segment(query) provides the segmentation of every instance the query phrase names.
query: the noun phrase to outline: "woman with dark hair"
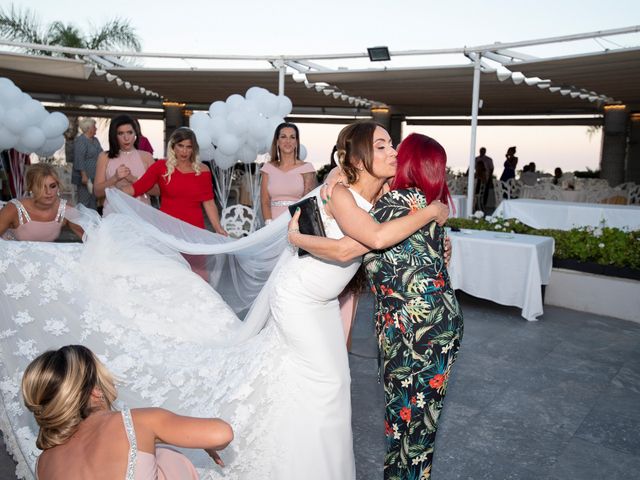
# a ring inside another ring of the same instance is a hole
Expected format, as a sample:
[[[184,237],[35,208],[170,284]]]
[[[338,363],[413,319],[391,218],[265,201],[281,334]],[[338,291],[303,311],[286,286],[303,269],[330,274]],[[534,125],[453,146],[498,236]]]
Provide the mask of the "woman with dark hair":
[[[265,163],[261,170],[262,177],[261,188],[261,205],[263,217],[266,225],[286,211],[288,206],[299,200],[316,186],[315,169],[312,164],[303,161],[299,158],[300,152],[299,128],[293,123],[285,122],[280,124],[275,130],[270,152],[270,161]]]
[[[364,267],[376,299],[375,316],[380,352],[383,358],[385,401],[385,430],[387,441],[384,472],[384,479],[430,479],[432,455],[438,420],[446,391],[450,370],[456,357],[462,335],[462,313],[450,284],[445,264],[444,228],[432,221],[390,248],[377,248],[365,256]],[[373,224],[383,224],[403,218],[409,218],[433,203],[447,202],[450,197],[446,183],[446,153],[439,143],[425,135],[412,134],[400,145],[397,158],[397,167],[390,191],[379,199],[371,211]],[[292,242],[310,252],[330,259],[345,258],[362,253],[368,243],[359,238],[357,230],[347,229],[353,240],[346,237],[339,241],[295,233],[289,237]],[[340,187],[336,185],[329,203],[333,202]],[[290,228],[297,229],[297,216],[293,217]],[[358,250],[353,239],[363,242]],[[363,223],[359,229],[368,229]],[[348,182],[349,172],[345,171]]]
[[[102,362],[87,348],[81,345],[68,345],[54,351],[50,350],[35,358],[27,367],[22,378],[22,393],[25,405],[33,414],[39,427],[36,446],[43,451],[36,462],[35,474],[37,479],[125,478],[129,480],[187,480],[200,478],[192,463],[181,453],[165,447],[155,447],[158,442],[181,447],[204,449],[218,465],[223,466],[217,451],[225,448],[233,438],[233,431],[227,423],[217,418],[198,418],[181,416],[160,408],[140,408],[118,412],[112,408],[117,395],[113,377]]]
[[[109,150],[100,154],[97,162],[94,186],[94,193],[96,197],[104,197],[106,188],[113,187],[121,188],[132,185],[153,163],[153,157],[147,152],[138,150],[139,133],[137,129],[136,121],[128,115],[121,115],[112,119],[109,129]],[[143,203],[150,204],[150,200],[145,191],[145,195],[138,197]],[[159,195],[158,189],[154,188],[148,193],[152,195]],[[109,213],[108,204],[105,200],[105,213]]]
[[[159,160],[151,165],[141,178],[131,185],[125,184],[117,188],[134,197],[140,197],[153,188],[159,188],[161,196],[160,210],[167,214],[200,228],[205,229],[203,209],[216,233],[227,236],[226,232],[221,226],[217,207],[214,200],[212,175],[208,167],[201,162],[199,156],[199,147],[194,133],[190,128],[182,127],[175,130],[168,141],[166,160]]]

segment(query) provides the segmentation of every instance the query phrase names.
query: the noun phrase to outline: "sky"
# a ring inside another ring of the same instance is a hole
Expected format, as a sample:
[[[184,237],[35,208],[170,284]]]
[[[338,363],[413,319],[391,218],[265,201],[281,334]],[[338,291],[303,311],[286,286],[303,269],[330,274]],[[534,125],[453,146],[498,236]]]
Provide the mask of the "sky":
[[[448,48],[535,39],[640,25],[640,0],[580,0],[521,2],[497,0],[459,1],[405,0],[401,1],[365,0],[311,2],[239,0],[231,2],[216,0],[194,0],[180,3],[173,0],[137,1],[79,2],[75,0],[20,0],[12,2],[16,7],[32,9],[43,25],[58,20],[73,23],[86,32],[116,16],[129,19],[142,41],[142,51],[152,52],[263,55],[365,52],[367,47],[385,45],[392,51],[403,50]],[[507,146],[517,145],[521,164],[534,161],[540,170],[552,171],[555,166],[562,165],[564,170],[597,168],[600,154],[601,134],[589,136],[585,127],[494,127],[479,127],[477,147],[485,146],[496,163],[498,174]],[[462,171],[468,162],[470,130],[467,126],[443,127],[406,127],[404,133],[418,131],[438,139],[448,152],[449,166]],[[640,46],[640,33],[597,41],[593,40],[540,47],[529,47],[518,51],[538,56],[554,56],[628,46]],[[309,152],[308,160],[319,166],[326,162],[340,126],[302,124],[301,139]],[[467,63],[463,57],[444,57],[396,58],[388,66]],[[161,122],[144,122],[143,129],[158,153],[163,151]],[[323,62],[332,67],[345,66],[351,68],[370,67],[368,60],[350,61]],[[200,66],[198,62],[176,60],[171,65],[178,68]],[[239,63],[230,62],[223,65],[229,68],[242,67]],[[12,4],[6,0],[1,5],[5,10]],[[158,61],[145,60],[144,65],[151,66]]]

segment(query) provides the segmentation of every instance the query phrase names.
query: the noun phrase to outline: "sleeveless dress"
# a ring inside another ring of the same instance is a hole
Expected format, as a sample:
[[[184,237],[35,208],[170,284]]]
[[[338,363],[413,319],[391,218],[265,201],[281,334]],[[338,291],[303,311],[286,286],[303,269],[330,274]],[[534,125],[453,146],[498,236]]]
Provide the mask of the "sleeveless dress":
[[[9,229],[3,238],[10,240],[29,241],[52,242],[56,240],[59,236],[62,228],[66,206],[66,200],[61,198],[59,202],[59,206],[54,220],[46,222],[38,221],[32,221],[24,205],[17,199],[13,199],[9,202],[15,206],[18,211],[19,226],[14,229]]]
[[[147,452],[138,451],[135,431],[130,409],[125,409],[121,411],[126,434],[130,445],[125,480],[198,480],[198,475],[194,467],[184,455],[167,447],[157,447],[155,455]],[[37,469],[38,462],[36,459],[35,470],[35,476],[38,480]]]
[[[118,379],[119,401],[127,405],[160,406],[186,415],[223,418],[234,428],[234,441],[221,453],[226,465],[221,471],[203,451],[184,452],[205,479],[250,480],[261,478],[284,480],[355,480],[355,465],[352,441],[349,367],[337,298],[359,267],[361,258],[345,263],[323,261],[312,256],[300,257],[286,247],[244,321],[240,321],[218,292],[190,271],[179,253],[165,249],[163,234],[146,239],[143,220],[116,213],[103,218],[97,229],[88,231],[85,245],[42,244],[7,242],[10,248],[0,249],[1,307],[8,321],[0,331],[0,427],[5,435],[5,443],[18,462],[17,477],[32,478],[37,453],[32,419],[20,400],[20,378],[28,362],[43,350],[81,342],[96,353]],[[263,250],[256,251],[250,242],[266,236],[264,246],[285,239],[286,220],[285,216],[248,237],[236,241],[219,240],[224,248],[246,244],[250,262],[265,255]],[[328,237],[343,237],[338,225],[321,209]],[[225,341],[234,330],[248,325],[256,330],[237,342]],[[118,192],[112,199],[121,198],[152,215],[164,215]],[[372,206],[354,192],[357,204],[366,211]],[[264,308],[265,324],[251,325],[252,317],[261,317]],[[219,237],[191,226],[194,235]]]
[[[118,167],[121,165],[127,166],[130,170],[132,175],[136,176],[138,179],[142,177],[146,171],[146,167],[142,160],[142,159],[138,150],[132,150],[131,153],[125,154],[121,154],[117,157],[108,159],[106,170],[105,179],[109,179],[115,175]],[[149,196],[145,194],[135,198],[148,205],[151,204]],[[111,209],[108,206],[108,202],[105,198],[104,206],[103,206],[105,214],[111,213]]]
[[[288,209],[287,207],[301,199],[304,193],[304,182],[302,174],[316,172],[312,164],[306,162],[303,164],[286,172],[281,170],[268,161],[260,170],[269,175],[267,188],[271,201],[272,220],[276,218]]]

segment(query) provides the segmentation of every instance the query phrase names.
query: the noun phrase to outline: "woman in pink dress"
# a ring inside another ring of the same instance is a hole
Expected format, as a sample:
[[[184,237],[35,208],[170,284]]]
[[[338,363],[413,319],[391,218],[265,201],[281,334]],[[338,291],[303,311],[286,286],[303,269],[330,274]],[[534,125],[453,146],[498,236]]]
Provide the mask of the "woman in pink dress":
[[[33,414],[40,429],[36,443],[42,451],[36,463],[36,478],[40,480],[64,478],[69,480],[95,478],[138,480],[195,480],[199,478],[193,464],[181,453],[165,447],[156,447],[157,442],[182,447],[204,449],[218,465],[224,466],[217,451],[225,448],[233,438],[233,430],[221,419],[185,417],[160,408],[125,409],[120,412],[111,409],[117,395],[112,375],[89,348],[79,345],[69,345],[56,350],[49,350],[32,361],[26,369],[22,379],[22,392],[25,405]]]
[[[94,186],[94,193],[96,197],[104,197],[106,188],[113,187],[121,188],[131,185],[142,176],[153,163],[153,157],[147,152],[138,150],[138,133],[134,119],[127,115],[121,115],[112,119],[109,129],[109,150],[100,154],[97,162]],[[137,198],[142,202],[150,205],[149,195],[145,194]],[[158,187],[154,186],[147,194],[151,195],[159,195]],[[104,213],[108,214],[108,204],[105,199],[104,208]]]
[[[315,168],[310,163],[299,160],[300,148],[299,131],[297,125],[286,122],[279,125],[275,130],[270,153],[271,160],[261,168],[262,179],[261,186],[261,205],[263,217],[266,225],[287,210],[288,206],[299,200],[316,186]]]
[[[30,166],[26,175],[27,190],[32,193],[29,197],[19,200],[14,198],[0,210],[0,237],[10,240],[53,242],[59,237],[62,227],[67,225],[81,238],[83,234],[82,228],[66,219],[65,214],[75,209],[66,205],[66,200],[59,197],[59,179],[53,165],[41,163]]]

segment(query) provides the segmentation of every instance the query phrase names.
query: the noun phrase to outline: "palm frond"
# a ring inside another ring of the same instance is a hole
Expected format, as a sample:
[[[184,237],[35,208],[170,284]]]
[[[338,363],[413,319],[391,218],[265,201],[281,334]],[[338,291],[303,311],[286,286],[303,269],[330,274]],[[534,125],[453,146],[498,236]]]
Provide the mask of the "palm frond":
[[[100,49],[123,48],[131,49],[137,51],[141,51],[141,45],[138,36],[128,20],[118,18],[114,18],[103,25],[97,30],[91,36],[87,38],[87,48],[94,49]]]
[[[65,24],[59,21],[55,21],[49,27],[47,33],[47,43],[59,46],[75,48],[87,48],[82,34],[78,28],[71,24]],[[67,57],[74,57],[74,55],[68,54],[62,54]]]
[[[0,35],[8,39],[20,42],[29,43],[45,44],[46,42],[43,30],[35,13],[29,9],[21,9],[17,8],[12,5],[8,12],[0,7]],[[50,53],[42,51],[29,49],[29,53],[33,53],[50,55]]]

